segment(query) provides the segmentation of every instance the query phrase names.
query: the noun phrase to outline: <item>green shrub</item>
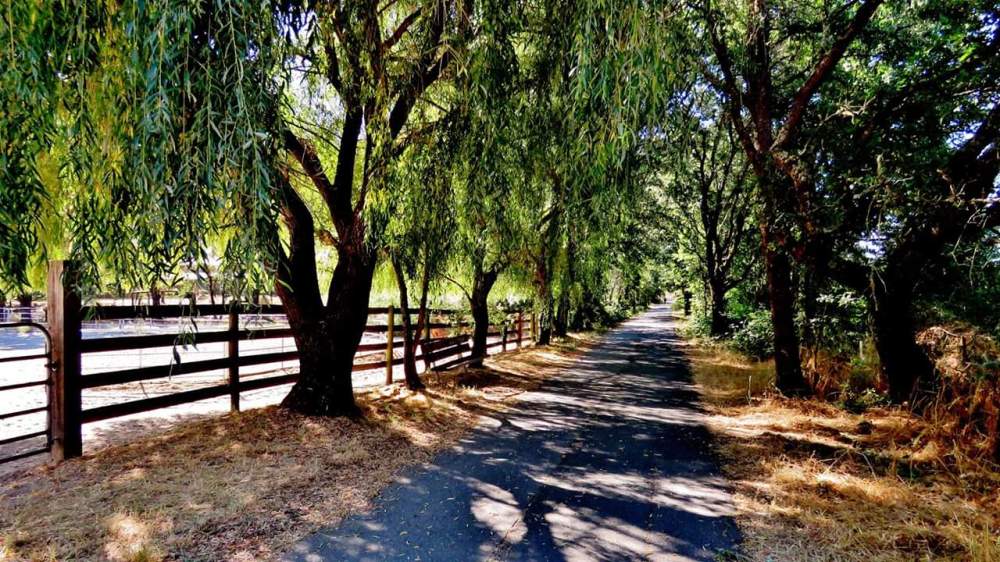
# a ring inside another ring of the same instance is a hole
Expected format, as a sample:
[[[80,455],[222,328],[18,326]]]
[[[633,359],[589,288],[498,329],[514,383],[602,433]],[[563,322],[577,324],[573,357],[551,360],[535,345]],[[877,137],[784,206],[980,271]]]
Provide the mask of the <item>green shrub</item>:
[[[887,397],[878,391],[878,374],[876,366],[866,357],[854,357],[851,361],[851,367],[846,380],[842,383],[838,402],[840,406],[849,411],[856,413],[860,413],[872,407],[887,404]]]
[[[750,357],[761,360],[771,357],[773,353],[773,330],[770,316],[767,311],[756,311],[749,314],[743,322],[734,332],[732,338],[732,345],[738,351]]]
[[[709,337],[711,330],[711,322],[709,317],[699,311],[695,311],[689,318],[683,329],[683,336],[690,338],[698,338]]]

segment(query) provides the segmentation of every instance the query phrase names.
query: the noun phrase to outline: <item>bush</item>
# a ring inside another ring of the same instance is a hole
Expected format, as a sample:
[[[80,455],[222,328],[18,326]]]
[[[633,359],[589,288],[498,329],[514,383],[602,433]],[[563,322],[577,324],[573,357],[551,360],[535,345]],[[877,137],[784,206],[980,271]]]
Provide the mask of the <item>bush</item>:
[[[851,363],[851,367],[847,379],[841,384],[839,403],[844,409],[853,413],[862,413],[870,408],[887,404],[888,400],[886,396],[878,391],[878,374],[875,368],[867,363],[863,358],[855,358]]]
[[[749,314],[739,327],[733,332],[732,342],[734,349],[750,357],[760,360],[767,359],[773,355],[773,330],[770,316],[767,311],[756,311]]]
[[[689,318],[685,325],[682,333],[685,337],[692,338],[704,338],[710,335],[711,322],[709,317],[699,311],[695,311]]]

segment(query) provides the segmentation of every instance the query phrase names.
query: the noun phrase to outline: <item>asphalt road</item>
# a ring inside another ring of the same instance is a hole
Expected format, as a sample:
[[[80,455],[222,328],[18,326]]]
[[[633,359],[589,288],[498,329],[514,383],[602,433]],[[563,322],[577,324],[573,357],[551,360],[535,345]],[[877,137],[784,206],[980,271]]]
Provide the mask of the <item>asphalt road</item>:
[[[525,393],[501,419],[488,419],[455,448],[438,456],[433,463],[407,472],[377,498],[372,512],[349,518],[298,543],[283,559],[299,561],[373,561],[392,560],[451,561],[715,560],[736,549],[739,541],[730,494],[709,449],[710,435],[703,423],[703,413],[679,352],[671,314],[666,306],[657,306],[608,333],[602,343],[536,391]]]

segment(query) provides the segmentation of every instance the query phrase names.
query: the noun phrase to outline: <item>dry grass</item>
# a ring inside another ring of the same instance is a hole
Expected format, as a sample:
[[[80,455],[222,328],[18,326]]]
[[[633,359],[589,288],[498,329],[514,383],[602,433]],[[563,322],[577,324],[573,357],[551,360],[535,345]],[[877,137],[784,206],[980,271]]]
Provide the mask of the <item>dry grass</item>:
[[[751,362],[717,346],[693,344],[686,348],[694,376],[704,390],[726,472],[735,484],[740,525],[745,535],[743,558],[756,561],[868,561],[956,560],[980,562],[1000,562],[1000,477],[995,466],[958,461],[955,452],[928,438],[927,421],[896,409],[873,408],[862,414],[852,414],[827,403],[810,400],[787,400],[769,394],[771,364]]]
[[[9,477],[0,482],[0,560],[105,560],[134,562],[168,560],[255,560],[272,558],[305,534],[369,507],[371,499],[405,467],[428,461],[436,451],[453,444],[485,414],[505,408],[505,402],[567,365],[590,338],[578,338],[559,345],[510,353],[490,360],[484,370],[461,369],[428,377],[429,390],[414,394],[397,385],[358,396],[366,415],[363,421],[309,418],[271,407],[184,424],[155,437],[105,449],[83,458]]]

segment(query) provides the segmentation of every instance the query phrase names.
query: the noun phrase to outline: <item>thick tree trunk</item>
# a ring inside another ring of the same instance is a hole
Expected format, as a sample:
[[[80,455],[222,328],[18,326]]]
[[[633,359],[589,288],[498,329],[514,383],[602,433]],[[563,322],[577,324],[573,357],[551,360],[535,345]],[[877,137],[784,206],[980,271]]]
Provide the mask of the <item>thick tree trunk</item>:
[[[537,301],[534,308],[538,316],[537,321],[538,333],[534,334],[536,343],[540,345],[546,345],[551,342],[553,307],[553,299],[551,285],[551,276],[550,261],[545,253],[536,261],[535,282]],[[548,251],[547,241],[543,246],[543,253]]]
[[[282,402],[282,406],[307,415],[336,416],[357,416],[361,414],[354,400],[352,385],[352,371],[355,354],[363,336],[368,316],[367,310],[376,260],[374,254],[365,246],[363,234],[352,244],[344,244],[338,248],[338,260],[334,273],[327,305],[316,311],[313,299],[300,298],[299,287],[279,282],[276,287],[282,299],[300,355],[299,379]],[[315,277],[304,276],[303,283],[316,283]]]
[[[414,342],[416,335],[413,331],[410,315],[407,286],[404,272],[398,258],[393,257],[392,263],[396,278],[400,299],[400,311],[402,316],[404,343],[404,375],[407,387],[412,390],[420,390],[425,388],[417,372],[415,356],[416,347]]]
[[[801,396],[809,393],[809,389],[802,372],[799,354],[799,341],[794,322],[794,310],[795,294],[791,274],[791,266],[789,258],[782,250],[769,246],[764,235],[764,252],[766,277],[770,300],[770,307],[774,337],[775,371],[775,385],[783,394],[791,396]]]
[[[933,377],[934,368],[923,349],[916,342],[916,333],[912,312],[912,291],[906,282],[888,282],[884,279],[873,278],[871,290],[873,308],[872,315],[874,341],[879,356],[881,373],[888,389],[890,399],[895,403],[902,403],[913,399],[919,382],[929,382]]]
[[[473,341],[471,357],[473,357],[470,365],[477,367],[481,366],[483,360],[487,354],[487,342],[490,323],[488,303],[488,296],[498,277],[500,271],[494,270],[483,271],[478,265],[474,273],[473,288],[470,296],[470,306],[474,322]]]
[[[810,390],[801,368],[800,343],[795,324],[795,287],[793,282],[791,258],[785,245],[790,236],[780,222],[780,211],[793,205],[788,201],[792,188],[789,180],[773,167],[767,167],[758,174],[758,183],[763,205],[760,228],[761,242],[772,323],[775,364],[775,385],[779,391],[788,396],[801,396],[809,394]]]
[[[713,336],[722,336],[729,332],[729,323],[726,314],[726,303],[725,299],[726,289],[723,282],[718,279],[711,279],[709,283],[710,300],[709,304],[710,308],[710,334]]]
[[[808,395],[809,389],[802,373],[799,352],[799,341],[794,322],[794,289],[791,278],[789,258],[782,251],[765,251],[765,263],[767,282],[770,298],[770,307],[773,329],[775,361],[775,385],[783,393],[790,396]]]

